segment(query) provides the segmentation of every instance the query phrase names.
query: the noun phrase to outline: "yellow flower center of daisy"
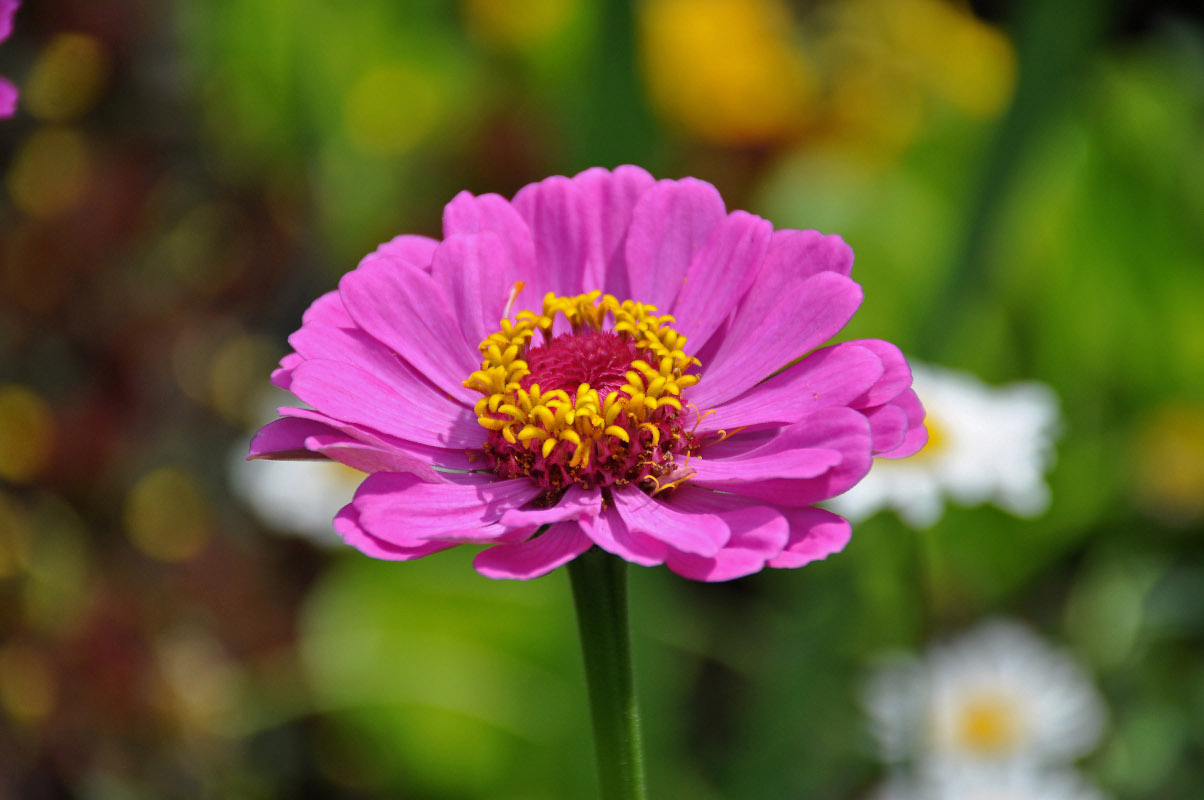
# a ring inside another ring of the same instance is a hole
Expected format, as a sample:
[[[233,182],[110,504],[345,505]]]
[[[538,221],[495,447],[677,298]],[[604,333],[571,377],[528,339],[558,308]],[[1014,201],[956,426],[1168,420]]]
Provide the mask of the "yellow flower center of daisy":
[[[656,314],[656,307],[629,300],[620,301],[597,290],[574,296],[545,295],[540,313],[524,311],[501,321],[500,329],[479,344],[483,364],[463,384],[483,396],[474,406],[478,421],[490,434],[484,449],[494,460],[494,469],[502,477],[532,476],[553,493],[573,482],[588,487],[638,482],[655,491],[677,482],[675,456],[695,450],[693,436],[682,429],[683,391],[698,382],[697,374],[685,374],[700,361],[682,352],[687,339],[671,327],[672,316]],[[519,283],[511,295],[511,302],[523,285]]]
[[[958,722],[957,734],[962,744],[967,750],[987,755],[999,753],[1008,749],[1014,744],[1019,733],[1019,723],[1014,707],[1003,698],[990,695],[983,695],[971,699],[963,709]]]
[[[928,439],[924,446],[910,457],[915,460],[929,458],[939,455],[948,448],[950,441],[949,433],[943,425],[929,416],[925,418],[924,424],[928,432]]]

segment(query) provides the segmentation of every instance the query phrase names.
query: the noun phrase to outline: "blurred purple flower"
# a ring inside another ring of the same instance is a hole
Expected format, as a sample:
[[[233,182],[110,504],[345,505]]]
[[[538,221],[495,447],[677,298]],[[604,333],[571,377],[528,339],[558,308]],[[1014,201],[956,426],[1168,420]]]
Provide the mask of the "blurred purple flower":
[[[18,94],[16,87],[6,79],[0,76],[0,118],[10,117],[15,113]],[[19,0],[0,0],[0,42],[5,41],[11,34],[13,26],[13,18],[19,6]]]
[[[861,303],[861,288],[849,278],[854,254],[841,238],[812,231],[774,230],[768,221],[742,211],[729,213],[714,186],[691,178],[656,181],[644,170],[629,166],[552,178],[525,187],[512,199],[461,192],[444,210],[444,241],[403,235],[383,245],[308,309],[273,380],[312,408],[286,408],[252,440],[251,458],[332,458],[370,474],[333,524],[346,541],[375,558],[409,560],[462,544],[493,545],[476,556],[475,568],[488,577],[528,579],[547,573],[595,545],[640,565],[664,565],[689,579],[725,581],[771,567],[797,567],[844,548],[851,533],[846,520],[813,504],[845,491],[865,475],[875,454],[902,457],[920,449],[927,437],[908,366],[897,347],[876,339],[817,348],[843,328]]]

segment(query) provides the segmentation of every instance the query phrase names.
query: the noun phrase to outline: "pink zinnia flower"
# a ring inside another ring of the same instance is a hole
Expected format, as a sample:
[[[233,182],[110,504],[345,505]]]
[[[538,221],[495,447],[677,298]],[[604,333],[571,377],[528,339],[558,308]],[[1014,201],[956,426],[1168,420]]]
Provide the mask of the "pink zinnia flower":
[[[16,87],[5,78],[0,77],[0,118],[10,117],[15,113],[18,94]],[[19,6],[18,0],[0,0],[0,42],[5,41],[11,34],[13,26],[13,18]]]
[[[527,579],[549,572],[595,545],[640,565],[664,565],[687,578],[724,581],[770,567],[797,567],[842,549],[851,535],[847,521],[814,505],[846,490],[867,474],[874,454],[901,457],[920,449],[926,436],[907,364],[897,348],[880,339],[818,347],[843,328],[862,301],[861,288],[848,277],[854,256],[842,238],[812,231],[774,230],[767,221],[742,211],[728,213],[715,187],[691,178],[657,181],[640,168],[629,166],[548,179],[524,188],[513,199],[462,192],[444,210],[444,240],[405,235],[384,244],[311,306],[272,380],[312,408],[287,408],[252,440],[251,458],[330,457],[369,474],[333,525],[346,541],[375,558],[409,560],[462,544],[491,545],[476,556],[475,569],[489,577]]]

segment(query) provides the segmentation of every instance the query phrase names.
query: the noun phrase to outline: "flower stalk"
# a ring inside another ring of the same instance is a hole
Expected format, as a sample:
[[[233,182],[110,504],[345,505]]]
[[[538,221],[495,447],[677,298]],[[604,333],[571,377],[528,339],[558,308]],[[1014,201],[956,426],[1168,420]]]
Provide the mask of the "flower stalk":
[[[647,800],[639,719],[631,658],[627,603],[627,562],[595,547],[570,562],[569,569],[582,646],[593,728],[601,800]]]

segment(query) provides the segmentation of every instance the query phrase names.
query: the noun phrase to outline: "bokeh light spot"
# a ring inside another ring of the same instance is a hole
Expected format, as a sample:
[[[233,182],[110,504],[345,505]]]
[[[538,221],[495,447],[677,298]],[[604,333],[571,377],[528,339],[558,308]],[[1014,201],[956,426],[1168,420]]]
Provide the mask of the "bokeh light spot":
[[[28,483],[39,475],[48,462],[53,448],[55,429],[52,413],[43,400],[31,390],[21,385],[0,385],[0,477],[14,483]]]
[[[28,644],[12,643],[0,648],[0,704],[12,718],[25,722],[35,722],[47,716],[54,708],[57,692],[51,664],[39,650]]]
[[[108,55],[102,43],[94,37],[77,33],[64,33],[55,37],[42,52],[22,88],[22,104],[34,117],[53,122],[63,122],[78,118],[95,106],[107,83],[110,69]]]
[[[0,491],[0,580],[13,576],[28,563],[28,553],[30,534],[27,516],[9,496]]]
[[[186,560],[197,554],[210,537],[209,504],[196,477],[186,470],[174,467],[160,467],[140,478],[130,491],[126,499],[124,517],[127,533],[132,543],[149,556],[161,561],[174,562]]]
[[[26,550],[23,554],[24,579],[21,585],[21,609],[26,625],[35,630],[62,634],[76,627],[91,590],[90,579],[93,570],[86,541],[89,534],[85,521],[66,501],[56,495],[44,494],[21,510],[28,524],[29,537]]]
[[[22,211],[37,218],[51,219],[73,209],[80,201],[87,187],[91,171],[88,143],[78,132],[64,128],[50,127],[35,131],[19,146],[7,176],[7,187],[14,204]]]
[[[244,690],[245,679],[239,665],[224,653],[219,641],[199,631],[187,631],[172,634],[163,638],[156,646],[157,663],[164,693],[160,700],[164,702],[166,710],[179,717],[186,726],[212,733],[229,733],[236,722],[240,708],[239,699]]]
[[[226,419],[241,425],[248,425],[257,421],[251,416],[252,400],[262,388],[262,376],[270,372],[280,355],[279,345],[271,338],[260,335],[237,335],[229,338],[217,349],[209,363],[208,382],[208,397],[212,407]]]
[[[354,82],[344,101],[344,125],[351,143],[366,154],[381,157],[395,156],[411,150],[433,130],[444,113],[444,104],[434,76],[408,64],[393,62],[375,66],[367,71]]]

